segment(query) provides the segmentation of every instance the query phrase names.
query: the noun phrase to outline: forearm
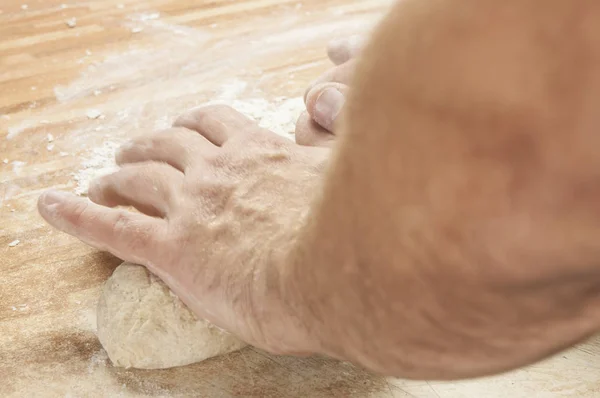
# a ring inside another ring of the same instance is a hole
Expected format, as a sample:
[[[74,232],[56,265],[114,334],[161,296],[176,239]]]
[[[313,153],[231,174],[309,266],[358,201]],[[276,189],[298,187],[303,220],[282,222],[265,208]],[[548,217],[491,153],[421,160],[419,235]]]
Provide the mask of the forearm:
[[[395,68],[402,67],[377,52],[386,46],[382,41],[405,36],[394,27],[396,16],[390,16],[376,35],[357,74],[354,95],[348,103],[340,142],[322,186],[322,193],[313,204],[312,211],[289,258],[284,280],[288,301],[296,304],[294,311],[303,322],[317,351],[355,362],[383,373],[419,378],[451,378],[468,374],[455,352],[470,350],[470,336],[465,336],[465,327],[450,317],[448,309],[464,305],[466,295],[477,294],[478,286],[460,271],[467,260],[456,253],[457,247],[444,236],[444,225],[428,202],[424,167],[437,167],[427,162],[428,153],[414,153],[418,148],[407,139],[402,139],[397,130],[406,123],[407,111],[399,109],[394,97]]]
[[[542,206],[546,197],[563,191],[566,186],[540,187],[539,181],[549,181],[550,165],[538,165],[535,154],[553,132],[544,130],[540,108],[549,103],[544,90],[522,92],[522,78],[558,60],[541,57],[523,62],[517,55],[536,48],[537,27],[533,12],[543,3],[531,1],[524,5],[469,1],[429,2],[401,1],[376,34],[356,73],[353,97],[348,101],[342,138],[325,181],[321,197],[314,203],[310,217],[289,257],[283,278],[285,297],[311,336],[315,350],[359,363],[380,372],[404,377],[448,379],[484,375],[527,364],[584,338],[596,329],[598,319],[582,310],[593,299],[578,293],[589,280],[573,278],[577,262],[561,264],[561,272],[538,267],[552,261],[553,248],[540,249],[546,239],[559,237],[565,226],[578,230],[555,209]],[[547,8],[545,17],[562,24],[565,3],[556,1]],[[488,67],[507,60],[503,74],[490,76]],[[514,233],[531,227],[531,220],[545,220],[526,232],[527,240],[519,239]],[[553,86],[555,75],[547,69],[542,86]],[[452,6],[469,7],[473,15],[467,16]],[[491,15],[499,16],[496,25],[485,19]],[[505,19],[517,23],[508,29]]]

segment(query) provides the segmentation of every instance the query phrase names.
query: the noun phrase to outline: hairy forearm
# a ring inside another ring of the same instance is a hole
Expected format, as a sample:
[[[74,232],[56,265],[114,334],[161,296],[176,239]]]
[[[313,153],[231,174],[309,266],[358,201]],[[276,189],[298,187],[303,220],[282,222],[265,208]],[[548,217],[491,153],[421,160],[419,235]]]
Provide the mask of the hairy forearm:
[[[297,311],[320,350],[330,355],[351,360],[383,373],[419,378],[450,378],[468,375],[456,354],[457,350],[468,351],[473,337],[449,312],[449,308],[464,306],[465,295],[476,294],[479,287],[461,269],[467,261],[457,247],[444,236],[442,220],[437,219],[426,195],[427,154],[411,153],[410,142],[401,139],[397,130],[407,121],[398,119],[398,104],[394,104],[393,81],[398,79],[392,70],[403,65],[385,65],[391,60],[378,53],[388,46],[383,41],[404,34],[393,27],[395,16],[391,16],[385,22],[366,52],[361,66],[357,72],[354,95],[348,103],[345,123],[342,127],[342,138],[324,182],[322,194],[313,205],[313,210],[289,261],[286,291],[291,302],[297,302]],[[378,106],[379,113],[370,111]]]
[[[536,152],[547,150],[546,141],[554,132],[546,130],[540,109],[548,105],[560,110],[562,104],[546,97],[545,87],[553,87],[557,75],[550,66],[561,62],[552,55],[524,60],[518,57],[537,48],[538,29],[556,20],[557,37],[569,30],[564,15],[581,11],[562,2],[478,2],[469,0],[444,2],[406,0],[397,5],[376,34],[357,71],[353,96],[348,103],[342,137],[318,199],[290,257],[283,276],[285,297],[307,329],[317,351],[356,362],[380,372],[404,377],[448,379],[476,376],[507,370],[540,359],[589,335],[597,328],[597,312],[584,310],[598,297],[579,293],[596,285],[581,273],[574,278],[577,261],[561,263],[551,270],[555,246],[543,247],[546,240],[560,238],[565,226],[580,233],[573,218],[544,203],[548,195],[557,195],[568,186],[540,186],[540,181],[549,181],[552,164],[537,164]],[[533,87],[522,93],[522,81],[534,70],[542,76],[541,89]],[[488,70],[505,61],[503,72],[492,76]],[[545,15],[536,21],[538,7],[544,7]],[[469,8],[471,14],[461,12],[460,7]],[[486,20],[493,14],[498,23]],[[579,240],[566,251],[578,248]],[[531,220],[539,220],[532,230]]]

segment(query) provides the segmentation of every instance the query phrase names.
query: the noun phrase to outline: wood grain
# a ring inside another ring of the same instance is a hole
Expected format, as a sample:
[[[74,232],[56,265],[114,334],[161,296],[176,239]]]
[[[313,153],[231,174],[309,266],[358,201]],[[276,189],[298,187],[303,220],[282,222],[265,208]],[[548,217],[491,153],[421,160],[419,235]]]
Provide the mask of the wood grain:
[[[261,97],[274,101],[278,97],[299,97],[309,82],[329,67],[324,50],[328,39],[365,31],[383,13],[390,1],[182,0],[106,0],[84,1],[62,0],[3,0],[0,9],[0,397],[53,396],[97,397],[121,396],[226,397],[511,397],[600,396],[600,345],[596,340],[533,367],[498,377],[462,383],[426,383],[382,378],[350,365],[323,358],[295,358],[275,356],[250,348],[196,365],[161,371],[122,370],[111,366],[95,336],[95,308],[100,286],[120,261],[109,255],[94,251],[74,239],[49,228],[37,214],[34,204],[40,192],[49,187],[73,191],[79,185],[75,179],[98,155],[98,148],[109,149],[128,138],[166,125],[182,110],[223,95],[232,81],[244,87],[238,98]],[[99,109],[103,118],[91,119],[85,115],[89,109]],[[75,17],[76,27],[65,24]],[[9,247],[17,239],[20,244]]]

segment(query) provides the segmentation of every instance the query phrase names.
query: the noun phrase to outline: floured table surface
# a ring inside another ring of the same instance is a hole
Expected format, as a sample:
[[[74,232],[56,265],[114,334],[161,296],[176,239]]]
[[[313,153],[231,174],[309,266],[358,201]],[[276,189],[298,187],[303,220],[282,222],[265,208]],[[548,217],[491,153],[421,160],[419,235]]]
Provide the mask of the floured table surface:
[[[296,358],[273,356],[251,348],[191,366],[161,371],[113,369],[95,336],[95,308],[101,285],[121,261],[106,254],[96,252],[70,237],[52,230],[38,216],[34,205],[41,190],[51,187],[83,194],[90,179],[111,169],[114,149],[129,137],[167,126],[180,111],[208,102],[225,102],[260,120],[262,124],[288,136],[302,107],[301,94],[309,82],[330,66],[324,55],[327,40],[368,30],[390,3],[386,0],[360,1],[325,0],[305,1],[265,0],[232,1],[182,0],[3,0],[0,5],[0,397],[93,397],[123,396],[200,397],[505,397],[600,397],[600,344],[594,341],[524,370],[497,377],[463,383],[425,383],[382,378],[347,364],[323,358]]]

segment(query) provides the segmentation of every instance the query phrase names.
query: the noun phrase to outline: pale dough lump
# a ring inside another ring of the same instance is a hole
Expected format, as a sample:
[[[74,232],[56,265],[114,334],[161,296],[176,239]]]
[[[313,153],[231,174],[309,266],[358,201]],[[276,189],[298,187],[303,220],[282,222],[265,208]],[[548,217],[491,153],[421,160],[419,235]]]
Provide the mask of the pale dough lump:
[[[247,345],[241,340],[204,320],[197,318],[169,289],[161,280],[150,273],[145,267],[124,262],[114,272],[105,284],[97,307],[97,329],[98,337],[113,364],[119,367],[147,369],[157,369],[181,366],[202,361],[209,358],[234,351]]]

